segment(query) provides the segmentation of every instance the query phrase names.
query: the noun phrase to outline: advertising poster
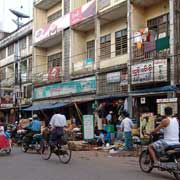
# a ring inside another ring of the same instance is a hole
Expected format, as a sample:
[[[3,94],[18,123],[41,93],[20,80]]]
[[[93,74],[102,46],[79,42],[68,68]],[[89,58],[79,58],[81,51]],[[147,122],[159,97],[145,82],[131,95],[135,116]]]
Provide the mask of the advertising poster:
[[[84,140],[89,140],[94,139],[94,116],[92,115],[83,115],[83,134]]]
[[[155,117],[153,113],[142,113],[140,117],[140,138],[142,139],[146,139],[150,137],[147,135],[146,136],[146,132],[149,132],[155,128]]]

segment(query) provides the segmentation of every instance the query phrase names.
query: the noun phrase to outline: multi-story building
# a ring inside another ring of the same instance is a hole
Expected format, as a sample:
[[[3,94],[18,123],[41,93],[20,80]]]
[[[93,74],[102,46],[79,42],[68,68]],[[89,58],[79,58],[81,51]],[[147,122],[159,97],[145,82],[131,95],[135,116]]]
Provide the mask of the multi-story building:
[[[15,121],[15,117],[16,115],[17,109],[27,105],[31,105],[32,89],[32,82],[31,80],[32,76],[31,71],[32,73],[32,22],[29,22],[20,28],[6,36],[6,37],[0,40],[0,96],[0,116],[7,121],[11,122]]]
[[[89,1],[83,0],[73,0],[69,1],[63,0],[39,0],[34,2],[34,50],[33,73],[34,92],[33,103],[35,105],[46,104],[51,104],[59,102],[86,102],[86,105],[82,104],[81,109],[83,112],[91,111],[92,100],[127,96],[127,62],[128,58],[127,51],[127,4],[126,0],[113,0],[99,1],[93,0]]]
[[[170,98],[175,98],[178,87],[177,86],[178,73],[175,48],[176,47],[175,38],[175,6],[176,8],[175,1],[169,0],[151,0],[153,1],[143,0],[139,1],[137,0],[133,0],[128,3],[129,44],[129,58],[130,90],[129,94],[133,97],[133,108],[135,116],[137,116],[141,113],[148,112],[163,114],[163,107],[156,104],[163,102],[157,99]],[[177,99],[170,99],[170,101],[174,101],[177,105]],[[164,105],[165,106],[169,103],[169,99]],[[177,106],[174,110],[174,112],[177,113]],[[162,107],[161,111],[158,107]]]
[[[179,50],[178,42],[175,37],[179,37],[179,20],[178,1],[168,0],[154,0],[150,1],[146,0],[73,0],[69,1],[63,0],[36,0],[34,3],[34,50],[33,73],[34,92],[33,101],[33,105],[50,104],[59,103],[60,107],[62,102],[72,102],[87,101],[86,106],[82,105],[82,109],[84,108],[91,109],[92,100],[99,100],[129,97],[128,105],[131,112],[132,108],[135,116],[143,112],[151,112],[158,113],[157,103],[157,99],[168,98],[178,96],[179,75],[178,77],[179,63],[177,55]]]

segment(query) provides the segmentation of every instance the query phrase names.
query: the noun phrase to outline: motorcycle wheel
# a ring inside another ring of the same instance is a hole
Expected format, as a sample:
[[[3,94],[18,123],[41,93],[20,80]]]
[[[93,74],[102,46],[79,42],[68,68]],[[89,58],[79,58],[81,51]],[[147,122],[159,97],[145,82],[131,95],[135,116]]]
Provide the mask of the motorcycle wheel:
[[[69,163],[69,162],[71,159],[72,151],[69,143],[68,143],[64,145],[61,145],[61,146],[58,151],[58,156],[60,161],[65,164]]]
[[[173,174],[174,174],[175,177],[176,178],[176,180],[180,180],[180,173],[176,173],[175,171]],[[177,161],[180,164],[180,158],[176,159]],[[180,165],[179,166],[180,166]],[[179,167],[180,168],[180,167]]]
[[[139,159],[139,164],[142,171],[146,173],[150,173],[152,171],[153,167],[153,162],[148,151],[146,150],[145,150],[141,152]]]
[[[40,155],[41,153],[41,158],[45,160],[49,160],[51,156],[52,152],[52,148],[51,147],[46,141],[42,141],[41,144]]]
[[[28,145],[26,143],[22,143],[22,147],[21,148],[23,152],[27,152],[28,150]]]

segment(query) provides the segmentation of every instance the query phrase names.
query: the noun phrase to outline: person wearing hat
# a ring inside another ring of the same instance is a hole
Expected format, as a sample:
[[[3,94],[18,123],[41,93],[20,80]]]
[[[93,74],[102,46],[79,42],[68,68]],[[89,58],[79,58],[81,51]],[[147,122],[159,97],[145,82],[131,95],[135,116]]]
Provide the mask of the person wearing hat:
[[[26,141],[29,145],[31,143],[33,135],[36,134],[40,133],[41,131],[41,122],[40,122],[38,117],[37,114],[34,114],[32,120],[30,118],[30,124],[25,128],[31,131],[26,135]]]

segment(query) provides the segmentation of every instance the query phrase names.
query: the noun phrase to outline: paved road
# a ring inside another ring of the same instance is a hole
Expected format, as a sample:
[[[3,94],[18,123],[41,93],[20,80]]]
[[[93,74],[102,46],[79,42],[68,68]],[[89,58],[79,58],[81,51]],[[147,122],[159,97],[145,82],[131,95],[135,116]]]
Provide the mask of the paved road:
[[[141,172],[138,166],[137,159],[133,158],[127,158],[111,157],[100,155],[90,152],[73,152],[73,157],[71,163],[67,165],[62,165],[54,155],[49,161],[41,160],[40,156],[36,154],[30,153],[26,154],[22,153],[20,149],[15,148],[13,151],[11,156],[0,156],[0,179],[3,180],[132,180],[145,180],[143,179],[150,180],[168,180],[168,179],[172,180],[173,178],[166,173],[160,173],[155,171],[150,174],[145,174]]]

